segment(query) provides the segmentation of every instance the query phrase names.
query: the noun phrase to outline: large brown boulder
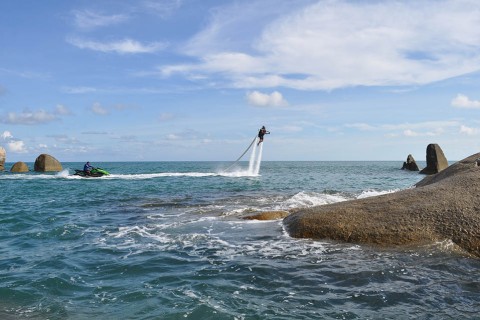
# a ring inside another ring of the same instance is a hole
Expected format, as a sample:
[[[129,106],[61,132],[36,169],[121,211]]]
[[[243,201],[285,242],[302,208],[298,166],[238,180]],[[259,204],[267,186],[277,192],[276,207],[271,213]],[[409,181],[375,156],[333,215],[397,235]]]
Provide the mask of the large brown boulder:
[[[6,158],[6,152],[4,148],[2,147],[0,147],[0,171],[3,171],[4,170],[4,166]]]
[[[480,168],[476,161],[480,156],[479,152],[453,165],[433,176],[428,176],[417,184],[415,188],[375,197],[349,201],[297,210],[283,220],[287,232],[294,237],[338,240],[355,243],[375,244],[384,246],[407,245],[412,245],[436,241],[450,240],[469,253],[480,257]]]
[[[34,171],[40,172],[55,171],[59,171],[63,170],[61,163],[55,158],[53,156],[46,154],[41,154],[36,158],[34,166]]]
[[[17,162],[11,167],[10,172],[18,173],[27,172],[29,171],[28,165],[26,163],[22,162]]]
[[[406,162],[403,163],[403,165],[402,169],[404,170],[415,171],[419,171],[419,168],[416,162],[411,154],[409,154],[407,158]]]
[[[421,174],[425,174],[429,175],[431,174],[435,174],[443,170],[448,167],[448,162],[442,150],[438,144],[428,144],[426,152],[426,159],[427,165],[424,169],[420,171]]]

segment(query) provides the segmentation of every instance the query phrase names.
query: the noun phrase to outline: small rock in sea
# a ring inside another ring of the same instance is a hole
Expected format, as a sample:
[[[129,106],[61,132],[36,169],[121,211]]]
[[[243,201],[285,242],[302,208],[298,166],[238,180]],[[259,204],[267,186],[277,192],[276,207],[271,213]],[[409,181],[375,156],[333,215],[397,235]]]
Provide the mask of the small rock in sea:
[[[28,172],[29,170],[28,165],[26,163],[22,162],[17,162],[11,167],[10,172],[19,173],[24,172]]]
[[[290,213],[286,211],[267,211],[255,215],[249,216],[244,217],[243,219],[248,220],[275,220],[282,219],[289,215]]]
[[[406,162],[403,163],[403,165],[402,170],[417,171],[419,171],[419,168],[416,162],[411,154],[409,154],[407,158]]]
[[[62,171],[63,169],[61,164],[57,159],[50,155],[46,154],[40,154],[35,161],[34,167],[34,171],[38,172],[57,171]]]

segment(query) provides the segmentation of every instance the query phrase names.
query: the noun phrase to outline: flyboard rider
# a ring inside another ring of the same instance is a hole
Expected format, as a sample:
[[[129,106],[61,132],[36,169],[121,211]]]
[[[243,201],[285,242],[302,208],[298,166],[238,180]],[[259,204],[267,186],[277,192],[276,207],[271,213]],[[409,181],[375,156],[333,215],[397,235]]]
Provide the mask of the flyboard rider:
[[[266,130],[265,126],[261,126],[263,127],[259,130],[258,136],[259,138],[259,142],[258,142],[257,146],[261,143],[263,142],[263,138],[265,134],[270,134],[270,132]]]

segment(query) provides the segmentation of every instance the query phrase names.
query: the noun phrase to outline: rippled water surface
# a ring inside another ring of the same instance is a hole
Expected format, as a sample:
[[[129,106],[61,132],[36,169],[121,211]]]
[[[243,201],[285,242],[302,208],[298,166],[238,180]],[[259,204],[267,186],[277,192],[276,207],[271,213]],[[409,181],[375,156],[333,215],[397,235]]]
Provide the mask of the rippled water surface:
[[[351,319],[478,319],[480,310],[480,261],[463,254],[449,241],[417,247],[382,249],[359,245],[291,238],[284,231],[281,221],[256,222],[242,219],[243,216],[266,210],[282,210],[319,205],[396,191],[410,187],[422,178],[418,173],[401,171],[401,162],[262,162],[259,176],[250,174],[243,168],[249,165],[241,162],[234,170],[222,172],[230,164],[213,162],[135,162],[131,163],[94,163],[111,172],[111,176],[99,178],[80,178],[71,174],[83,165],[79,163],[64,163],[65,170],[59,173],[0,174],[0,319]]]

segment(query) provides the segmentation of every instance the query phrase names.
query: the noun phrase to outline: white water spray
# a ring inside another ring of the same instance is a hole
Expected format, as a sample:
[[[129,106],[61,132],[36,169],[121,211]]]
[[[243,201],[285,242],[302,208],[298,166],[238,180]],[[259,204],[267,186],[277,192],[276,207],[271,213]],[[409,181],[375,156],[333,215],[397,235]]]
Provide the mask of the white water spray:
[[[262,157],[263,147],[263,143],[258,144],[256,140],[253,146],[252,152],[250,156],[248,174],[251,175],[258,175],[260,170],[260,166]]]
[[[254,167],[256,155],[257,146],[257,142],[255,141],[253,145],[252,151],[250,156],[249,163],[248,174],[254,174]]]
[[[259,174],[261,161],[262,160],[263,148],[263,143],[260,143],[258,151],[257,159],[256,160],[254,170],[254,174],[257,175]]]
[[[236,161],[224,171],[225,174],[229,169],[233,168],[236,163],[251,149],[251,153],[249,161],[249,166],[247,171],[237,171],[235,174],[243,176],[245,175],[250,176],[258,176],[259,174],[262,157],[263,149],[263,143],[259,143],[259,138],[256,136],[248,147]]]

